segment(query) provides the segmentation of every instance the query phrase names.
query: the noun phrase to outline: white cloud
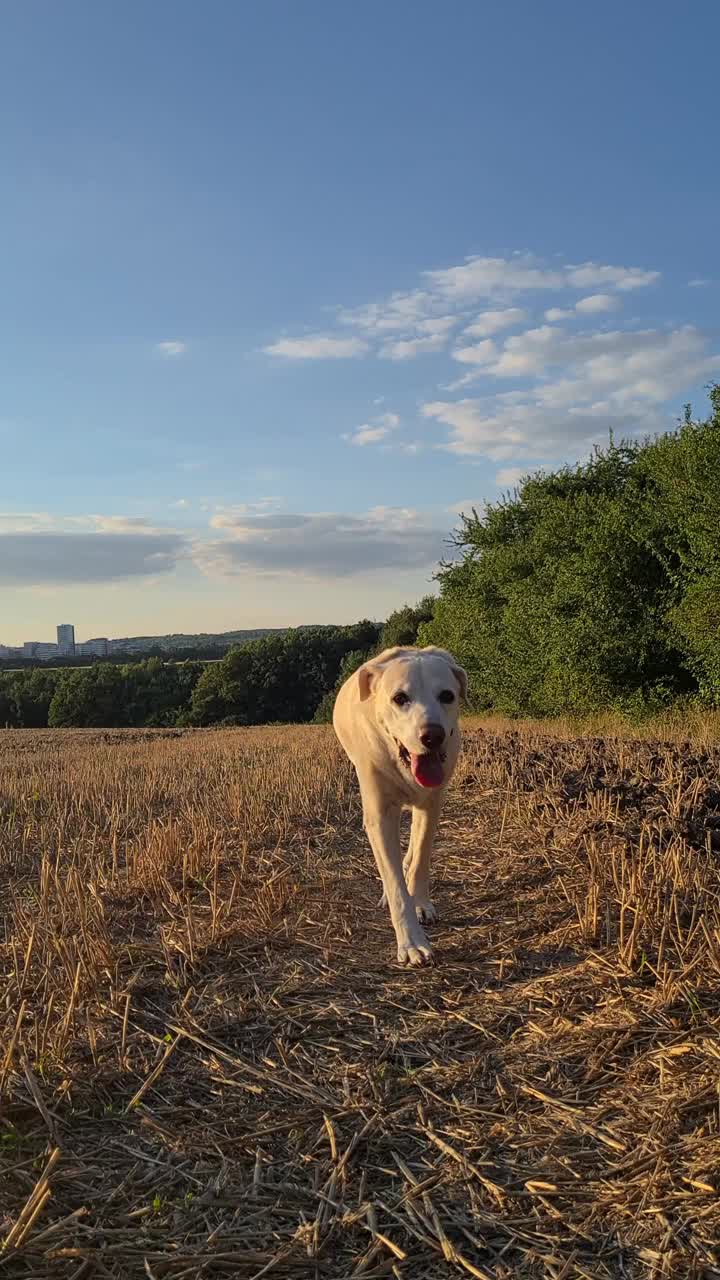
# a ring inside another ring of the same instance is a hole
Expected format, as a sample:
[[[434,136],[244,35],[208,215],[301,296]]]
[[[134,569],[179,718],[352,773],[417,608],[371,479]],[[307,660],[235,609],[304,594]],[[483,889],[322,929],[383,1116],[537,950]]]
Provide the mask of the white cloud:
[[[482,373],[489,378],[521,377],[535,379],[531,388],[487,395],[479,399],[429,402],[422,407],[424,415],[449,427],[448,449],[461,454],[484,454],[496,459],[519,457],[551,457],[585,450],[613,429],[617,435],[630,435],[659,428],[659,405],[720,368],[720,356],[710,354],[706,337],[691,325],[671,332],[656,330],[570,334],[559,328],[544,326],[507,339],[496,360],[485,366]]]
[[[446,315],[426,319],[418,322],[416,326],[418,332],[436,337],[449,335],[450,331],[458,324],[458,317],[451,315]]]
[[[431,336],[397,340],[383,344],[379,353],[382,358],[398,361],[414,359],[419,355],[442,351],[447,344],[447,337],[445,333],[440,333]]]
[[[485,366],[491,363],[497,356],[498,350],[495,343],[492,339],[486,339],[473,345],[461,348],[453,352],[453,358],[461,363]]]
[[[630,268],[609,266],[589,262],[584,264],[566,267],[567,277],[570,287],[589,288],[600,286],[607,288],[614,288],[622,292],[627,292],[654,284],[660,279],[660,272],[645,270],[634,267]]]
[[[502,489],[513,489],[522,481],[527,471],[521,467],[506,467],[497,471],[495,477],[495,482],[498,487]]]
[[[472,384],[476,384],[482,376],[482,368],[476,368],[449,383],[440,385],[439,389],[448,393],[455,393]],[[457,354],[453,353],[455,359]]]
[[[355,446],[364,446],[382,441],[388,434],[388,428],[381,426],[374,427],[369,424],[363,424],[352,433],[344,437],[349,443]]]
[[[567,340],[563,330],[545,325],[507,339],[497,359],[491,366],[490,371],[497,377],[525,377],[529,375],[541,373],[548,363],[552,362],[554,354],[560,349],[566,351]]]
[[[198,545],[195,550],[195,561],[203,571],[211,575],[234,576],[250,573],[291,574],[320,579],[371,573],[393,568],[408,570],[432,568],[444,553],[443,542],[444,532],[414,509],[381,507],[361,514],[315,513],[291,513],[236,517],[213,521],[214,527],[222,529],[226,536],[220,540]]]
[[[174,358],[184,355],[187,351],[187,343],[180,341],[163,341],[157,344],[156,349],[163,357]]]
[[[512,307],[499,310],[489,310],[478,315],[475,321],[463,331],[463,336],[470,338],[482,338],[489,337],[504,329],[517,326],[525,321],[528,313],[522,308]]]
[[[621,434],[632,434],[639,430],[647,415],[643,419],[629,414],[613,415],[594,406],[574,408],[561,414],[550,408],[530,401],[522,403],[498,397],[490,402],[468,399],[455,402],[432,402],[423,407],[424,416],[435,419],[450,428],[447,448],[451,452],[467,456],[482,454],[497,461],[509,460],[515,457],[556,457],[568,451],[583,453],[597,440],[606,435],[610,425]]]
[[[263,349],[266,354],[291,360],[312,360],[353,358],[366,354],[369,345],[362,339],[355,337],[344,338],[325,335],[313,335],[302,338],[290,339],[281,339],[267,346]]]
[[[493,360],[489,351],[482,361],[486,372],[496,378],[541,376],[554,368],[569,370],[581,367],[597,382],[605,369],[611,381],[619,375],[615,360],[625,360],[632,356],[647,363],[652,352],[662,352],[661,359],[657,363],[657,373],[662,378],[663,362],[672,356],[673,364],[679,358],[689,372],[693,372],[695,359],[700,356],[706,345],[706,339],[697,329],[687,326],[670,334],[660,330],[626,331],[622,330],[573,333],[556,326],[544,325],[507,338]]]
[[[581,299],[575,304],[575,311],[580,314],[597,314],[616,310],[619,304],[617,298],[607,294],[594,294]]]
[[[400,425],[400,418],[397,414],[388,412],[381,415],[369,422],[362,424],[352,432],[344,435],[343,439],[355,446],[363,446],[381,442]]]
[[[708,278],[695,278],[688,281],[688,287],[693,288],[702,288],[710,286],[712,284],[712,280]]]
[[[594,294],[580,299],[573,308],[562,308],[554,307],[545,311],[544,316],[547,321],[554,323],[571,318],[575,315],[597,314],[616,310],[620,304],[617,296],[606,294]]]
[[[423,272],[424,287],[391,293],[387,298],[350,308],[337,308],[338,325],[356,331],[352,336],[339,332],[280,338],[263,349],[267,354],[291,360],[309,360],[363,356],[371,351],[387,360],[406,361],[444,350],[454,329],[472,319],[465,332],[468,339],[485,338],[526,321],[528,312],[519,306],[501,305],[472,318],[472,308],[484,298],[507,304],[520,294],[595,289],[604,291],[590,296],[596,299],[610,297],[610,293],[648,286],[659,278],[659,273],[638,268],[588,263],[576,265],[550,265],[528,254],[516,254],[508,258],[469,257],[459,265]],[[600,310],[600,302],[581,301],[580,310]]]
[[[548,267],[529,255],[518,255],[510,259],[473,256],[466,259],[463,265],[424,273],[434,291],[450,299],[470,301],[474,298],[512,296],[522,292],[538,290],[552,291],[599,286],[625,291],[649,285],[659,279],[659,273],[633,267],[629,268],[591,263]]]
[[[429,293],[418,291],[411,294],[394,295],[385,303],[374,303],[355,310],[340,312],[341,324],[358,326],[365,334],[381,341],[379,354],[382,358],[398,361],[413,359],[422,354],[440,351],[446,346],[451,331],[459,322],[459,317],[445,314],[434,314],[435,302]]]
[[[177,509],[185,509],[189,508],[191,504],[187,498],[181,498],[169,504],[170,508]]]
[[[357,308],[341,310],[339,315],[340,323],[365,330],[368,334],[379,335],[412,330],[427,317],[433,306],[432,296],[426,291],[417,290],[406,293],[395,292],[384,302],[370,303]]]

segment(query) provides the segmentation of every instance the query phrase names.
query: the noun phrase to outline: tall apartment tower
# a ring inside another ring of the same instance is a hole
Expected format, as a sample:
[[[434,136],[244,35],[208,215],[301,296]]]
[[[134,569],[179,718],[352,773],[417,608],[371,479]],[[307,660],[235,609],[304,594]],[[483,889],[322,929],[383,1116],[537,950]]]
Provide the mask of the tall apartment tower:
[[[73,655],[75,651],[75,640],[74,625],[70,624],[62,624],[57,626],[57,641],[59,654],[64,655]]]

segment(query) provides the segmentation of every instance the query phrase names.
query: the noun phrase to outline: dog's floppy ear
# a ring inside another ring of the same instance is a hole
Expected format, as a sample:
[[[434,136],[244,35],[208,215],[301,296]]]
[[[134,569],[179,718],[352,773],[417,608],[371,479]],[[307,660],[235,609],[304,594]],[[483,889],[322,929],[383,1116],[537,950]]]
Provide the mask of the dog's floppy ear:
[[[368,662],[359,668],[357,672],[360,696],[360,701],[364,702],[371,696],[373,689],[373,683],[379,674],[379,670],[375,664]]]
[[[468,685],[468,675],[464,668],[461,667],[453,662],[451,662],[451,669],[460,686],[461,696],[463,699],[467,699]]]
[[[448,650],[435,646],[426,646],[422,651],[435,656],[442,657],[449,665],[453,674],[460,685],[461,695],[464,700],[467,697],[468,685],[468,676],[466,671],[458,664],[456,660]]]

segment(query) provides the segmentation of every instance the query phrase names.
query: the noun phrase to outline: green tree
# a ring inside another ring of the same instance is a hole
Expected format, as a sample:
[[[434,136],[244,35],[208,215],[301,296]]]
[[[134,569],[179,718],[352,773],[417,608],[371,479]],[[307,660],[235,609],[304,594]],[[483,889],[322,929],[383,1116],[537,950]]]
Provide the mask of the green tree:
[[[343,659],[337,679],[333,688],[325,693],[315,712],[312,720],[316,723],[331,723],[335,701],[340,688],[355,671],[373,656],[373,651],[367,650],[353,650]]]
[[[13,698],[9,680],[5,677],[0,677],[0,728],[16,727],[16,706]]]
[[[19,728],[45,728],[48,724],[48,713],[60,672],[36,668],[13,674],[10,681],[9,690],[14,722]]]
[[[406,605],[392,613],[386,621],[382,629],[378,646],[380,650],[397,646],[415,646],[419,629],[424,624],[431,623],[437,598],[429,594],[414,606]]]
[[[360,622],[354,626],[305,628],[267,636],[230,651],[222,661],[207,668],[196,684],[192,698],[191,722],[200,725],[228,721],[242,725],[284,722],[310,722],[324,694],[334,687],[344,657],[355,648],[369,649],[377,644],[378,626],[370,622]]]
[[[87,727],[100,728],[129,726],[126,682],[123,668],[107,663],[99,663],[90,668],[71,670],[62,673],[49,709],[49,723],[51,727]]]
[[[528,477],[514,494],[463,520],[456,537],[458,558],[439,569],[440,595],[432,622],[420,627],[419,641],[449,647],[469,670],[476,705],[518,714],[581,713],[610,706],[651,707],[694,689],[710,700],[720,694],[720,641],[717,588],[720,583],[720,536],[716,516],[720,494],[720,399],[714,390],[710,420],[700,423],[685,422],[679,429],[657,439],[599,449],[586,464]]]

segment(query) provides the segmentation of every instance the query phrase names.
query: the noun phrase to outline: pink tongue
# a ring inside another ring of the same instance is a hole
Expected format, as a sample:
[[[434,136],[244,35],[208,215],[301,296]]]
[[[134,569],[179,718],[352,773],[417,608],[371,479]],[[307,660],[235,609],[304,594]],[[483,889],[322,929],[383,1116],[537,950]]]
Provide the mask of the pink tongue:
[[[414,779],[421,786],[430,788],[442,785],[443,781],[443,767],[439,754],[426,754],[422,755],[411,755],[411,766]]]

